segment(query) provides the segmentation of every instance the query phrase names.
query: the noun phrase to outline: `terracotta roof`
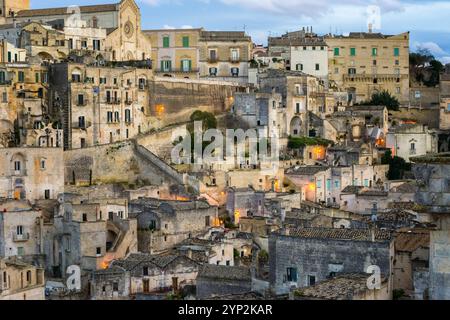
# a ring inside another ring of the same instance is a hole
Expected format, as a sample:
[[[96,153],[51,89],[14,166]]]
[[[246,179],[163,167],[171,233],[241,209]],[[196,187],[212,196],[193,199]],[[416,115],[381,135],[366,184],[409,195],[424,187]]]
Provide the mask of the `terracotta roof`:
[[[308,239],[326,239],[341,240],[364,241],[372,241],[372,231],[368,229],[351,229],[317,228],[289,228],[286,236],[293,237],[303,238]],[[388,231],[376,229],[375,232],[375,240],[383,242],[388,241],[392,239],[392,234]],[[281,231],[277,234],[284,235]]]
[[[423,230],[419,231],[415,230],[414,231],[397,233],[395,236],[395,241],[394,243],[396,251],[407,252],[412,252],[420,248],[430,248],[430,230]]]
[[[57,8],[35,9],[28,10],[24,10],[20,11],[16,14],[16,17],[35,17],[42,16],[63,15],[67,15],[69,7],[61,7]],[[99,12],[118,11],[118,4],[105,4],[101,5],[79,6],[81,13],[92,13]]]

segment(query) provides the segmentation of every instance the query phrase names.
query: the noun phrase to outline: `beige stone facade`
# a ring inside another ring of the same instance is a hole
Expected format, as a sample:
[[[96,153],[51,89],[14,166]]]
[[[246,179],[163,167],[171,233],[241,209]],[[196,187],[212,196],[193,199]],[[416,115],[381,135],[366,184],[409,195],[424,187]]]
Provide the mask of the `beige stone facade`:
[[[0,259],[0,300],[45,300],[44,284],[45,286],[44,277],[44,270],[25,263],[17,259]]]
[[[183,78],[199,79],[199,40],[202,29],[165,29],[163,30],[147,30],[143,33],[150,39],[151,43],[152,53],[151,57],[153,62],[156,75]]]
[[[214,79],[231,81],[244,83],[248,82],[248,66],[249,62],[252,58],[252,49],[253,47],[251,38],[243,32],[211,31],[202,31],[200,35],[200,77]]]
[[[329,48],[329,78],[331,87],[335,86],[345,89],[349,94],[349,100],[355,103],[370,100],[372,94],[386,90],[398,99],[401,104],[409,104],[409,33],[404,33],[390,36],[381,34],[369,33],[350,33],[349,36],[329,36],[324,38]]]
[[[57,195],[63,191],[64,181],[64,175],[63,152],[62,148],[10,148],[8,149],[0,149],[0,163],[6,164],[0,167],[0,197],[11,199],[26,199],[32,202],[39,200],[57,199]]]

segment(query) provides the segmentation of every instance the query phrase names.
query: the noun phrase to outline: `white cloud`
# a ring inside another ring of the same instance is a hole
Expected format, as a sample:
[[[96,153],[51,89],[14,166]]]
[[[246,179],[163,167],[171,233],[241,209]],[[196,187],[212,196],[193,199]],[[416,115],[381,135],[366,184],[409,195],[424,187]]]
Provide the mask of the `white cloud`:
[[[445,55],[446,53],[437,43],[433,42],[427,42],[419,43],[421,42],[416,42],[413,44],[413,48],[420,49],[426,49],[430,51],[433,55],[442,56],[440,55]]]
[[[443,56],[445,57],[441,57],[439,60],[444,64],[450,64],[450,56]]]

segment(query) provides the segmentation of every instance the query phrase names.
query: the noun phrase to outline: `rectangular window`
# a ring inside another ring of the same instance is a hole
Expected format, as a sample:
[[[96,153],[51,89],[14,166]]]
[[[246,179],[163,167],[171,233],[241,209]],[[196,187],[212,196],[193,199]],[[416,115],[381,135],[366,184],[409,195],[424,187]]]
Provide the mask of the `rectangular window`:
[[[44,191],[44,194],[45,200],[49,200],[50,198],[50,189],[49,191],[48,189]]]
[[[318,71],[320,70],[320,65],[318,64],[315,65],[315,70]]]
[[[161,71],[166,72],[170,72],[172,68],[172,62],[169,60],[162,60],[161,63]]]
[[[20,225],[16,227],[16,234],[19,235],[23,235],[23,226]]]
[[[78,104],[79,106],[83,106],[84,104],[84,96],[83,94],[79,94],[78,97]]]
[[[217,51],[215,50],[210,50],[209,53],[210,61],[214,61],[213,62],[217,60]]]
[[[102,252],[101,247],[97,247],[96,250],[96,255],[101,255]]]
[[[131,111],[130,109],[126,109],[125,112],[125,122],[127,123],[131,123]]]
[[[296,113],[300,113],[301,107],[301,105],[298,101],[296,104]]]
[[[340,181],[339,180],[335,180],[335,187],[336,189],[340,189]]]
[[[78,125],[79,123],[79,128],[85,128],[85,118],[84,116],[80,116],[78,120],[79,120]]]
[[[394,48],[394,56],[396,56],[396,57],[400,55],[400,49],[398,48]]]
[[[369,187],[369,179],[364,179],[364,185],[365,187]]]
[[[303,64],[297,64],[296,66],[296,70],[299,71],[303,71]]]
[[[163,47],[165,48],[169,48],[170,46],[170,37],[168,36],[164,36],[163,39]]]
[[[143,269],[143,276],[148,276],[149,274],[149,268],[146,266],[144,266]]]
[[[234,77],[238,77],[239,75],[239,68],[231,68],[231,75]]]
[[[108,111],[107,114],[107,121],[108,123],[112,123],[113,121],[113,112]]]
[[[18,246],[17,251],[18,256],[23,256],[24,254],[24,248],[23,247],[19,247]]]
[[[38,83],[40,82],[40,74],[39,73],[35,73],[35,82]]]
[[[297,282],[298,277],[297,274],[297,268],[287,268],[287,278],[286,276],[287,282]]]
[[[318,180],[316,184],[318,189],[322,188],[322,181],[320,180]]]
[[[25,80],[25,75],[23,71],[19,71],[18,74],[18,81],[20,82],[24,82]]]
[[[208,227],[210,226],[210,216],[206,216],[205,219],[205,226]]]
[[[182,60],[181,63],[182,67],[182,71],[185,72],[190,72],[192,67],[192,61],[190,60]]]
[[[19,161],[15,161],[14,164],[15,171],[20,171],[21,169],[21,162]]]
[[[326,187],[328,191],[329,190],[331,189],[331,179],[328,179],[326,183]]]
[[[372,48],[372,56],[377,56],[378,54],[378,49],[376,48]]]
[[[211,68],[209,68],[209,72],[210,76],[217,76],[217,68],[213,67]]]
[[[352,56],[356,56],[356,48],[350,48],[350,55]]]
[[[448,103],[447,106],[447,111],[450,112],[450,103]]]
[[[113,285],[113,292],[118,292],[119,290],[119,286],[117,282],[114,282]]]
[[[231,57],[232,61],[238,61],[239,59],[239,51],[236,49],[232,49],[231,52]]]
[[[314,276],[310,276],[312,275],[308,276],[308,285],[310,286],[314,286],[316,283],[316,277]]]
[[[190,46],[189,41],[189,36],[184,36],[182,40],[183,44],[184,49],[185,48],[188,48]]]
[[[339,56],[340,54],[340,48],[334,48],[334,56]]]

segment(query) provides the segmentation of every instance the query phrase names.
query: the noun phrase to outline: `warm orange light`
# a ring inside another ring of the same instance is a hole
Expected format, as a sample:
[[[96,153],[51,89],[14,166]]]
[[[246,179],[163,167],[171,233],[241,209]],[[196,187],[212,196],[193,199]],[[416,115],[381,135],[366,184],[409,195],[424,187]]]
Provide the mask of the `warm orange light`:
[[[309,190],[311,191],[315,191],[316,189],[316,187],[314,183],[310,183],[308,186]]]
[[[236,224],[237,223],[239,223],[240,219],[240,214],[239,210],[236,210],[234,214]]]
[[[101,265],[101,268],[104,270],[108,268],[110,263],[110,261],[108,261],[104,260]]]
[[[160,115],[164,114],[165,110],[165,106],[163,104],[159,104],[155,106],[155,109],[158,116],[162,116]]]
[[[324,158],[325,154],[325,148],[323,147],[315,147],[313,150],[313,151],[316,155],[316,158],[319,160]]]

